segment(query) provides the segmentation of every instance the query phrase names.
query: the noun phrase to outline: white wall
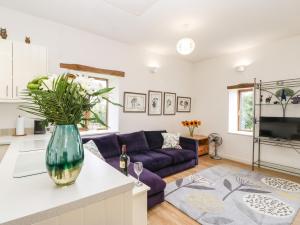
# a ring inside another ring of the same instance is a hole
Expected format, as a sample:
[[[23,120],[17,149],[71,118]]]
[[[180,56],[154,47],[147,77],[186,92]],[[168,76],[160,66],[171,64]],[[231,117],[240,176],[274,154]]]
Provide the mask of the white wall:
[[[32,44],[38,44],[48,47],[49,65],[49,73],[59,73],[59,63],[75,63],[82,64],[109,69],[121,70],[126,72],[126,78],[119,78],[119,89],[119,96],[122,103],[122,96],[124,91],[141,92],[145,93],[149,90],[165,91],[174,92],[182,96],[192,96],[192,78],[192,64],[175,58],[157,55],[145,51],[132,46],[104,38],[93,34],[35,17],[0,7],[0,26],[8,28],[8,39],[18,41],[23,41],[26,35],[31,37]],[[181,120],[191,118],[192,113],[181,113],[174,116],[149,116],[145,113],[141,114],[133,113],[124,114],[120,109],[120,117],[119,124],[121,132],[145,129],[167,129],[171,131],[185,131],[179,123]],[[20,112],[16,108],[17,106],[13,104],[0,104],[0,128],[13,128],[15,125],[15,119]],[[150,74],[146,65],[153,62],[158,63],[161,67],[157,74]],[[32,126],[32,121],[27,120],[27,127]],[[114,116],[109,118],[113,120]]]
[[[249,163],[251,159],[251,137],[228,134],[228,95],[226,86],[243,82],[251,82],[254,77],[267,81],[290,78],[299,77],[300,73],[300,67],[298,62],[300,58],[300,37],[296,37],[279,41],[245,51],[212,59],[195,64],[191,64],[175,58],[156,55],[137,48],[69,27],[0,7],[0,25],[8,29],[8,38],[12,40],[23,41],[25,35],[31,36],[32,43],[47,46],[49,53],[49,73],[59,73],[58,65],[62,62],[83,64],[103,68],[121,70],[126,72],[126,77],[114,80],[114,84],[119,84],[119,96],[121,103],[123,91],[143,92],[145,93],[149,90],[176,92],[179,96],[192,96],[192,113],[179,113],[175,116],[150,116],[146,114],[124,113],[120,110],[119,127],[122,132],[144,129],[166,129],[170,131],[186,133],[186,130],[179,124],[182,119],[201,119],[204,123],[197,132],[208,134],[212,132],[218,132],[224,137],[224,143],[221,149],[221,154],[225,157]],[[264,151],[263,158],[295,166],[299,164],[299,155],[292,150],[283,151],[278,149]],[[0,128],[13,128],[16,116],[20,113],[14,104],[0,104]],[[233,67],[241,61],[246,61],[252,62],[245,73],[236,73]],[[157,74],[150,74],[146,66],[153,61],[158,63],[161,67]],[[32,122],[27,119],[27,126],[32,126]],[[300,110],[295,107],[294,112]],[[113,120],[114,116],[109,118]]]
[[[240,83],[253,82],[254,77],[267,81],[300,77],[300,68],[299,64],[300,54],[300,36],[295,37],[279,41],[237,53],[222,56],[195,64],[194,79],[198,86],[195,90],[199,94],[196,100],[196,109],[195,113],[203,122],[201,132],[207,134],[214,132],[220,133],[224,139],[224,143],[220,149],[220,153],[225,157],[243,162],[250,163],[252,152],[252,137],[230,134],[228,132],[228,95],[227,86]],[[263,160],[277,162],[292,166],[299,167],[300,155],[293,150],[263,147]],[[243,61],[252,62],[244,73],[239,73],[234,70],[234,66]],[[300,117],[300,105],[290,105],[286,116],[296,116]],[[275,106],[269,106],[274,107],[272,111],[275,115]],[[281,116],[279,110],[277,115]]]

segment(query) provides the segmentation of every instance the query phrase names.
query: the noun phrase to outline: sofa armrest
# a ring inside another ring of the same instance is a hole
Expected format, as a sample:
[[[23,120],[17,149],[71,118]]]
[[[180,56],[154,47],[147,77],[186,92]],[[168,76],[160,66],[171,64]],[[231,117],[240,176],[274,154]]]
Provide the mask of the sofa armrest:
[[[180,137],[179,143],[182,148],[184,149],[191,150],[195,153],[195,157],[196,165],[198,164],[198,141],[195,140],[191,138],[184,137]]]

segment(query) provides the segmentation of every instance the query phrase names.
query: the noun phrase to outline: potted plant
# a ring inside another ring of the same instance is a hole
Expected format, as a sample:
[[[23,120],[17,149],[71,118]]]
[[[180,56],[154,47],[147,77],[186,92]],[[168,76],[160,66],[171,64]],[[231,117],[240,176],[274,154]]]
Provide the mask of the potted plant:
[[[80,134],[77,125],[86,120],[86,114],[91,113],[96,120],[103,125],[107,126],[92,109],[97,104],[101,101],[107,101],[113,103],[105,96],[114,88],[102,88],[99,83],[95,82],[93,78],[70,74],[42,76],[29,82],[23,94],[23,99],[27,102],[20,106],[21,110],[42,118],[56,127],[53,132],[47,147],[46,156],[46,166],[51,179],[58,185],[68,185],[74,183],[80,172],[84,159],[84,153]]]
[[[283,88],[279,90],[276,91],[275,96],[279,99],[280,99],[282,103],[283,99],[286,103],[287,101],[287,97],[290,97],[294,95],[295,94],[294,90],[284,87],[286,88]]]
[[[189,121],[182,121],[182,125],[186,127],[188,127],[189,131],[189,134],[192,138],[193,137],[195,128],[197,128],[201,125],[201,121],[199,120],[193,120]]]

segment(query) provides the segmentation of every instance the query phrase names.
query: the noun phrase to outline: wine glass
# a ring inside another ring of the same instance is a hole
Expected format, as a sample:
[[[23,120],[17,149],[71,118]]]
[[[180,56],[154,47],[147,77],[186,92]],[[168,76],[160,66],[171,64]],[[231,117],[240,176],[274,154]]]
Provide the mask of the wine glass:
[[[127,168],[129,168],[130,162],[130,158],[131,157],[127,156],[128,157],[127,162]]]
[[[142,186],[143,184],[144,183],[140,182],[140,178],[139,180],[140,174],[141,174],[143,170],[143,166],[142,162],[135,162],[134,165],[134,171],[137,175],[138,176],[138,180],[136,184],[138,186]]]

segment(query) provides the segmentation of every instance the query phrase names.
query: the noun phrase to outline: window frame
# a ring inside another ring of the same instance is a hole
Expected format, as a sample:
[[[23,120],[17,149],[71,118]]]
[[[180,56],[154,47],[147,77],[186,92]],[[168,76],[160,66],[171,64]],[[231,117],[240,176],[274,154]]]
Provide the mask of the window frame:
[[[109,87],[109,79],[97,77],[89,75],[86,75],[90,78],[94,78],[92,79],[104,81],[106,82],[106,86],[105,88]],[[106,121],[103,121],[107,124],[108,124],[109,118],[108,119],[109,114],[108,113],[109,109],[109,105],[107,101],[106,102]],[[89,131],[91,129],[88,129],[88,128],[90,121],[87,120],[83,123],[85,124],[85,128],[80,128],[85,131]],[[95,130],[108,130],[108,127],[104,128],[99,128]],[[89,112],[86,118],[86,119],[90,118],[90,114]]]
[[[241,112],[240,114],[241,108],[241,97],[242,93],[249,92],[251,92],[253,96],[254,93],[253,90],[254,92],[253,88],[246,88],[244,89],[238,89],[237,96],[237,102],[238,100],[237,107],[237,131],[247,132],[251,132],[253,131],[253,127],[252,129],[241,129],[241,122],[240,124],[241,120]]]

